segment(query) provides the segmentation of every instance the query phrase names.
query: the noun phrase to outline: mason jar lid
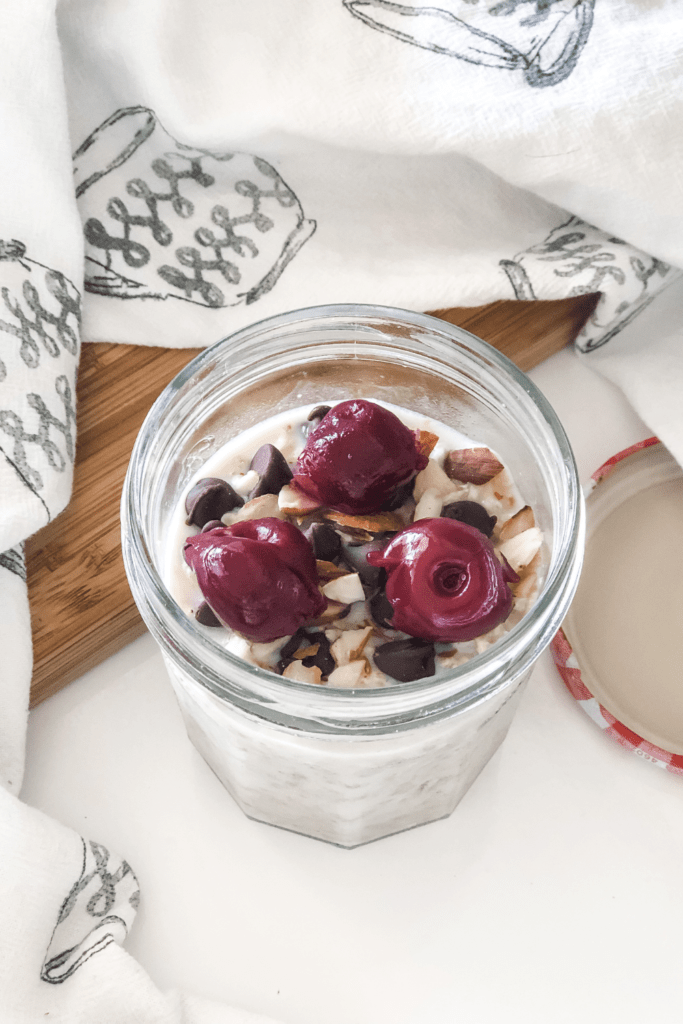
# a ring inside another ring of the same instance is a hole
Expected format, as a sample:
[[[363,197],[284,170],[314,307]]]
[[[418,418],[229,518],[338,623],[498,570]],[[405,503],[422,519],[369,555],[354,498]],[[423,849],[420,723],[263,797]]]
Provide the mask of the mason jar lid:
[[[665,770],[683,776],[683,512],[683,470],[657,438],[652,436],[614,455],[594,473],[586,490],[587,535],[583,574],[567,616],[551,644],[554,661],[568,689],[593,721],[622,745]]]

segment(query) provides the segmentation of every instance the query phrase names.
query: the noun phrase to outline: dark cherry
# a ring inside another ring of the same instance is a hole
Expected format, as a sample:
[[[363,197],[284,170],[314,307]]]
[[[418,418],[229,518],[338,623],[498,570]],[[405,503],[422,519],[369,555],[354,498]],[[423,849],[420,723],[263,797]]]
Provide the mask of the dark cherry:
[[[315,557],[310,545],[299,530],[290,523],[270,517],[238,523],[187,538],[184,549],[185,561],[195,572],[204,600],[223,623],[249,639],[258,642],[268,642],[282,636],[295,633],[299,627],[322,614],[328,604],[318,587]]]
[[[258,473],[260,479],[248,496],[252,499],[267,494],[278,494],[282,487],[292,479],[292,472],[280,450],[272,444],[264,444],[257,451],[251,461],[249,469]]]
[[[186,496],[185,505],[187,516],[186,523],[202,528],[206,523],[212,520],[220,520],[224,514],[244,504],[243,498],[239,496],[228,482],[219,478],[202,478],[190,490]]]
[[[490,540],[476,528],[449,518],[429,518],[417,522],[396,534],[383,551],[368,553],[368,562],[387,570],[386,596],[393,609],[392,627],[415,637],[430,641],[461,642],[471,640],[489,631],[507,618],[512,607],[512,594],[506,583],[504,568],[498,560]]]
[[[490,516],[484,506],[477,502],[469,500],[461,500],[449,504],[443,507],[441,516],[459,521],[476,528],[486,536],[491,537],[497,520],[497,516]]]
[[[435,671],[435,648],[432,642],[412,637],[408,639],[391,641],[375,648],[374,659],[376,666],[387,675],[401,682],[407,682],[434,675]]]
[[[427,458],[418,449],[415,435],[391,412],[367,400],[353,400],[340,403],[332,408],[309,436],[295,468],[294,483],[307,495],[329,507],[347,514],[378,512],[399,487],[427,465]]]

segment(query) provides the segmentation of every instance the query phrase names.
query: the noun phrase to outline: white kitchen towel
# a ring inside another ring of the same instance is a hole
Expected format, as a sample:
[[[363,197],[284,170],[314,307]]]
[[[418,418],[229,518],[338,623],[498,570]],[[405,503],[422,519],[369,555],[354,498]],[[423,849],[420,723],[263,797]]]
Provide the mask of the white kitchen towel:
[[[600,303],[576,344],[584,359],[622,387],[642,417],[683,462],[683,33],[683,8],[672,0],[440,0],[431,5],[414,0],[204,0],[200,4],[153,0],[4,0],[0,8],[0,499],[0,781],[0,1020],[14,1024],[140,1021],[146,1024],[225,1024],[248,1016],[192,997],[159,993],[121,946],[135,913],[139,893],[131,867],[91,837],[82,838],[20,802],[31,653],[22,541],[61,511],[69,497],[75,448],[75,383],[81,339],[178,346],[205,345],[255,320],[292,308],[328,302],[372,302],[425,310],[511,298],[548,299],[599,291]]]

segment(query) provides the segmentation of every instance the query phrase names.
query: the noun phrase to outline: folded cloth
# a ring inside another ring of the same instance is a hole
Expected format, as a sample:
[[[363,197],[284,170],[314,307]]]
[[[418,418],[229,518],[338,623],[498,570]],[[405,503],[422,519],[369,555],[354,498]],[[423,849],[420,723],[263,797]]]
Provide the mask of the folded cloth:
[[[0,1019],[19,1024],[36,1020],[213,1024],[254,1018],[195,998],[160,993],[121,947],[139,900],[134,874],[123,859],[20,802],[31,653],[22,540],[56,516],[69,499],[75,448],[75,383],[81,339],[179,346],[205,345],[249,323],[288,309],[327,302],[372,302],[423,310],[509,299],[553,299],[599,291],[600,303],[576,343],[582,358],[620,386],[643,418],[682,462],[683,206],[683,10],[672,0],[648,6],[631,0],[439,0],[438,5],[384,0],[254,0],[179,4],[164,0],[6,0],[0,9],[3,147],[0,163],[0,639],[3,655],[0,713]]]

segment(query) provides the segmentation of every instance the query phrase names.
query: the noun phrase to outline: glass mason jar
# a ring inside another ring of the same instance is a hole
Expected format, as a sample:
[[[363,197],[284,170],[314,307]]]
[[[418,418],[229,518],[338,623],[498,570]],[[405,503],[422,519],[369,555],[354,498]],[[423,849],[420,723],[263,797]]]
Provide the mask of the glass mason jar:
[[[129,583],[142,616],[161,649],[191,740],[245,813],[255,819],[350,848],[449,815],[504,738],[532,665],[554,635],[571,601],[580,573],[584,532],[583,504],[571,448],[555,413],[529,379],[495,349],[463,330],[432,317],[380,306],[339,305],[299,310],[260,322],[206,349],[175,378],[152,407],[134,447],[122,497],[123,552]],[[546,573],[541,593],[528,614],[501,639],[468,662],[434,677],[377,689],[338,689],[295,682],[248,663],[229,653],[176,605],[161,577],[166,528],[173,509],[190,479],[219,447],[245,429],[289,408],[356,397],[383,400],[440,420],[499,453],[545,536]]]

